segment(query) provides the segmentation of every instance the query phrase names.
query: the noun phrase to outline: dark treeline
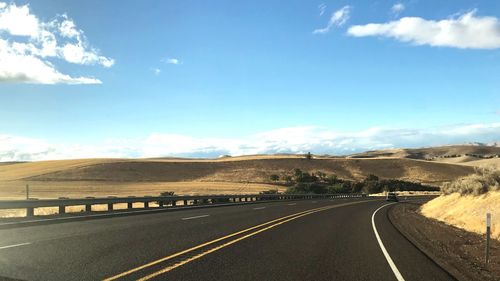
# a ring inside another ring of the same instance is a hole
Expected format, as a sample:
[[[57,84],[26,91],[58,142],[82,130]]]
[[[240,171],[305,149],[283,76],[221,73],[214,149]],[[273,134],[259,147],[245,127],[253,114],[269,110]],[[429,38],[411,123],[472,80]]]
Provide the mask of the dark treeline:
[[[321,172],[310,173],[294,168],[293,172],[284,174],[280,176],[275,174],[270,176],[271,180],[276,182],[282,180],[288,186],[285,193],[292,194],[316,194],[355,193],[378,193],[386,191],[439,191],[438,187],[429,186],[414,182],[391,179],[380,179],[374,175],[370,175],[361,181],[352,181],[339,179],[335,174],[328,174]],[[270,193],[274,191],[269,191],[265,193]]]

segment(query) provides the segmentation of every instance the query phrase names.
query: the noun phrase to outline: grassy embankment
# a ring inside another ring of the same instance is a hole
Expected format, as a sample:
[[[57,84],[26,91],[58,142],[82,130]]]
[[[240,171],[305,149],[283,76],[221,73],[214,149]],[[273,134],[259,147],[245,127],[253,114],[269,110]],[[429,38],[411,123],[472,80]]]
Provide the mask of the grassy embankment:
[[[442,186],[443,195],[423,205],[420,212],[426,217],[433,218],[451,225],[473,232],[484,234],[486,229],[485,222],[486,213],[492,213],[492,237],[496,239],[500,240],[500,170],[492,168],[477,168],[475,174],[454,181]]]

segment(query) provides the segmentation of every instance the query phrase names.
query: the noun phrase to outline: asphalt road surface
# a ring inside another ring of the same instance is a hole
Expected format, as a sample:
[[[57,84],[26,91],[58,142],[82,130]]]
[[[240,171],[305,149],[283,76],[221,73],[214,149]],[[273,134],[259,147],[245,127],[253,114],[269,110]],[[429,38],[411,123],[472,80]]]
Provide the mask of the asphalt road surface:
[[[379,199],[359,199],[348,199],[287,201],[178,211],[54,223],[32,226],[13,227],[0,230],[0,276],[17,280],[227,280],[405,280],[454,280],[405,239],[392,225],[387,218],[388,203]]]

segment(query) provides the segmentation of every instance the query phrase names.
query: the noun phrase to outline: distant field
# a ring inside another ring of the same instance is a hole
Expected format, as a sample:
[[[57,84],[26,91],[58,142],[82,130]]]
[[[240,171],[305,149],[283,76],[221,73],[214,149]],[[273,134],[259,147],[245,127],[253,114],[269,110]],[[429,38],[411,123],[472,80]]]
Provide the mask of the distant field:
[[[90,159],[13,163],[0,165],[0,198],[24,198],[26,184],[30,184],[32,197],[42,198],[104,196],[154,195],[164,191],[173,191],[179,194],[249,193],[256,193],[263,190],[279,188],[283,190],[281,186],[271,184],[270,175],[288,173],[297,168],[309,172],[321,171],[330,174],[335,174],[340,178],[350,180],[361,180],[371,173],[383,179],[398,179],[414,181],[435,185],[464,176],[472,172],[473,168],[468,166],[401,158],[363,159],[350,158],[318,157],[309,160],[299,155],[255,155],[240,157],[229,157],[214,159]]]
[[[386,157],[397,158],[406,158],[413,159],[430,160],[430,159],[439,161],[442,159],[453,161],[454,157],[448,158],[450,156],[459,156],[457,155],[465,156],[466,154],[487,157],[498,155],[500,155],[500,147],[476,145],[451,145],[447,146],[433,147],[409,149],[388,149],[364,152],[355,154],[348,156],[354,158],[382,158]],[[471,159],[479,159],[481,158],[471,157]]]
[[[24,190],[27,183],[30,187],[30,197],[37,198],[55,198],[62,197],[79,198],[89,196],[97,197],[116,196],[135,196],[158,195],[162,192],[169,191],[173,191],[177,194],[187,195],[210,194],[234,194],[257,193],[264,190],[277,189],[284,191],[284,187],[266,184],[244,183],[220,182],[139,182],[85,181],[0,181],[0,198],[5,199],[24,199],[26,195]]]

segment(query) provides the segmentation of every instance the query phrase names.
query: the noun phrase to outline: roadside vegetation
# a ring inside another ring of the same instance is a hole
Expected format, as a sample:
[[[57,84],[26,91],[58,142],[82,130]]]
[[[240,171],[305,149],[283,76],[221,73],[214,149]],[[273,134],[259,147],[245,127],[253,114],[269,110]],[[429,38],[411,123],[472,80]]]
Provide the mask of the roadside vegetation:
[[[429,218],[436,219],[445,223],[451,225],[473,232],[481,234],[485,234],[486,227],[485,222],[486,213],[491,213],[492,219],[492,237],[500,241],[500,191],[491,191],[484,194],[476,196],[471,194],[464,195],[456,193],[440,196],[428,202],[422,206],[420,210],[421,214]]]
[[[401,180],[387,179],[381,179],[375,175],[371,174],[361,181],[353,181],[340,179],[334,174],[329,174],[319,171],[311,173],[303,171],[299,169],[295,169],[291,171],[277,176],[277,174],[270,175],[270,180],[276,183],[281,183],[287,186],[285,193],[290,194],[317,194],[358,193],[366,193],[370,194],[374,193],[400,191],[438,191],[440,188],[424,185],[419,183]]]
[[[500,191],[500,170],[490,167],[475,167],[475,173],[466,177],[444,184],[441,189],[444,194],[458,193],[463,195],[468,194],[477,195],[484,194],[490,191]]]
[[[486,213],[491,213],[492,217],[492,237],[500,241],[500,170],[490,167],[482,167],[480,168],[475,168],[475,173],[460,179],[444,184],[441,188],[443,195],[428,202],[421,207],[420,211],[423,215],[469,231],[484,234],[485,232],[485,219]]]

